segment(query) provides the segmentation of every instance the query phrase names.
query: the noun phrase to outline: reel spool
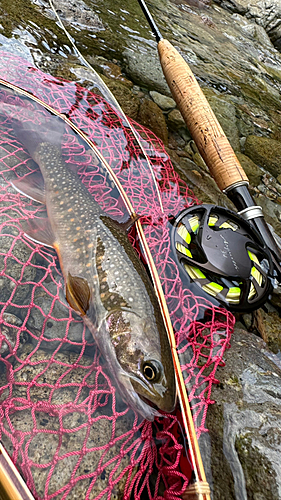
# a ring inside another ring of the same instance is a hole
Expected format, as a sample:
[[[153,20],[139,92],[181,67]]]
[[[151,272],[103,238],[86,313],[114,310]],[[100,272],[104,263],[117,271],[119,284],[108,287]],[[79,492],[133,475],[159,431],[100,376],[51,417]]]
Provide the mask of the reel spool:
[[[259,308],[267,299],[272,290],[272,279],[273,267],[270,253],[263,243],[259,235],[252,225],[236,213],[222,207],[204,204],[189,208],[180,213],[178,217],[173,220],[172,237],[174,256],[188,283],[194,282],[211,298],[216,299],[222,306],[235,311],[247,311]]]

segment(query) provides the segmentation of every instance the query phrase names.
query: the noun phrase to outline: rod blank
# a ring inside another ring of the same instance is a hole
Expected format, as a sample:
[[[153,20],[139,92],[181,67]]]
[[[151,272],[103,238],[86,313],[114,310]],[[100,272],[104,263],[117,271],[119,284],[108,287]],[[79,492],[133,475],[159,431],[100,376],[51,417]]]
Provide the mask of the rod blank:
[[[158,42],[163,38],[154,20],[151,15],[151,14],[143,0],[138,0],[138,2],[149,24],[155,37],[157,42]]]

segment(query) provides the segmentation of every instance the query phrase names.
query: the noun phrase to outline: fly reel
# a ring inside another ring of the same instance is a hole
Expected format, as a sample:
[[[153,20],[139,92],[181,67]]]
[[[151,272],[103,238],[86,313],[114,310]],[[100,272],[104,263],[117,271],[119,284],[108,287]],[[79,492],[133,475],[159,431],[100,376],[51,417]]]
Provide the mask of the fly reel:
[[[272,290],[272,260],[269,252],[263,243],[259,235],[252,225],[236,213],[221,207],[204,204],[186,209],[173,221],[172,236],[174,254],[184,277],[190,282],[196,283],[210,298],[214,298],[223,306],[229,309],[239,311],[247,311],[260,307],[267,299]]]

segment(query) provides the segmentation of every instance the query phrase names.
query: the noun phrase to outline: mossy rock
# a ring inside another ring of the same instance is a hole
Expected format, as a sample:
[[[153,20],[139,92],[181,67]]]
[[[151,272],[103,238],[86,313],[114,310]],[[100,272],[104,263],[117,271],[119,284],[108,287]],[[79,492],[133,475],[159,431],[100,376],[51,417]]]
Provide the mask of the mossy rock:
[[[260,183],[262,175],[262,172],[260,168],[247,156],[242,153],[236,153],[237,157],[247,176],[251,185],[254,187],[258,186]]]
[[[168,130],[165,118],[163,113],[159,106],[154,102],[148,99],[144,99],[139,108],[138,121],[143,125],[147,127],[159,137],[163,142],[166,146],[168,143]]]
[[[139,105],[139,100],[137,96],[133,94],[127,84],[125,85],[119,81],[111,78],[106,77],[105,75],[101,75],[101,77],[114,96],[117,100],[122,109],[126,115],[133,119],[136,119],[138,115]]]
[[[281,142],[276,140],[265,137],[261,137],[253,135],[249,135],[246,139],[245,144],[245,154],[257,165],[267,170],[276,178],[281,172]]]
[[[275,482],[276,475],[265,455],[262,455],[259,450],[254,444],[251,438],[246,434],[236,438],[235,445],[236,450],[245,475],[247,496],[248,500],[279,500],[280,497],[276,488],[276,480]],[[270,476],[272,476],[272,481],[268,481]]]

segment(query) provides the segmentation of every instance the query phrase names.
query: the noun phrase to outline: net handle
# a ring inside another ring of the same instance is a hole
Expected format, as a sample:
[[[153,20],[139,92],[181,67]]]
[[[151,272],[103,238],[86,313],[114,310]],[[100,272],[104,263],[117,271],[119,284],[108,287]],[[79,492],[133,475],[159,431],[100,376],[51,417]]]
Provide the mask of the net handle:
[[[1,500],[3,497],[8,500],[36,500],[32,494],[27,487],[25,483],[12,461],[1,442],[0,443],[0,496]]]
[[[209,168],[211,174],[218,186],[223,191],[238,183],[248,183],[248,178],[234,152],[225,134],[190,68],[184,59],[168,40],[162,38],[158,44],[158,51],[162,69],[173,96],[202,157]]]

